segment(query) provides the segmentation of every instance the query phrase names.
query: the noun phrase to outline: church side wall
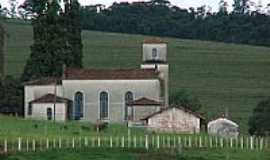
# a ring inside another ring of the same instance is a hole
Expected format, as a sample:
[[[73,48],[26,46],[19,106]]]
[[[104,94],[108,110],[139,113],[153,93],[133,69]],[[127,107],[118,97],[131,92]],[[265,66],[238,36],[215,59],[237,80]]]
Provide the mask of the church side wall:
[[[135,99],[142,98],[140,97],[145,97],[159,101],[160,99],[160,82],[156,78],[152,80],[63,80],[63,85],[64,97],[74,100],[74,96],[76,92],[81,91],[84,95],[84,105],[85,103],[84,112],[84,116],[83,120],[88,121],[95,123],[100,118],[99,107],[99,94],[104,91],[108,93],[109,97],[109,118],[110,122],[118,123],[120,122],[124,122],[125,93],[129,91],[133,93]]]

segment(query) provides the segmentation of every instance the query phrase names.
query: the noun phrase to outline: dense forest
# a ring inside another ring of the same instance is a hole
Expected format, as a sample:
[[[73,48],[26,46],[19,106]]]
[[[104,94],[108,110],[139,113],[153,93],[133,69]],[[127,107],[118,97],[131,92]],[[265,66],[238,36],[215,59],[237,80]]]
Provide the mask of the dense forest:
[[[251,10],[251,3],[247,0],[235,0],[233,6],[233,11],[228,12],[228,4],[223,0],[220,1],[219,6],[220,6],[219,11],[214,13],[208,10],[206,6],[195,8],[184,9],[177,6],[173,6],[168,0],[152,0],[147,2],[136,2],[130,3],[126,2],[116,3],[107,8],[102,5],[83,6],[81,10],[83,29],[125,33],[177,37],[182,38],[219,41],[233,43],[239,43],[270,46],[270,17],[261,5],[256,5],[255,10]],[[269,10],[270,5],[269,3],[268,8]]]

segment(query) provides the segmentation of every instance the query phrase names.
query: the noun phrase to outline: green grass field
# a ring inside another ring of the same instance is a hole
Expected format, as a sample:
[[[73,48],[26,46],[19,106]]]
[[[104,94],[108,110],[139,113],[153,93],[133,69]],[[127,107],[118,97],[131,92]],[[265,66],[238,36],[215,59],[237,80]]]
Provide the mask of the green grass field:
[[[170,91],[173,92],[177,90],[186,89],[201,99],[203,106],[203,110],[210,117],[214,117],[223,112],[228,108],[231,118],[240,124],[241,130],[247,132],[247,122],[252,110],[259,101],[270,95],[270,48],[252,46],[229,44],[201,41],[166,38],[169,43],[169,51],[168,56],[170,67]],[[84,47],[84,67],[89,68],[138,68],[141,62],[141,43],[146,36],[112,33],[108,33],[88,31],[84,31],[82,35]],[[10,22],[6,24],[7,37],[6,42],[6,60],[5,69],[7,74],[18,76],[22,73],[25,63],[29,55],[32,42],[32,30],[31,26],[27,24],[13,23]]]
[[[248,151],[222,150],[217,150],[213,149],[212,151],[206,150],[184,150],[181,154],[177,154],[173,151],[151,151],[147,152],[144,150],[131,150],[111,149],[107,150],[97,149],[92,149],[90,150],[79,150],[73,151],[69,150],[55,151],[42,152],[30,153],[19,153],[1,158],[1,160],[50,160],[48,159],[55,160],[73,160],[77,159],[84,160],[140,160],[269,160],[270,155],[266,152]]]
[[[43,138],[60,138],[58,137],[67,138],[77,137],[92,136],[127,136],[129,131],[125,125],[114,124],[110,124],[107,128],[99,132],[96,130],[94,125],[86,122],[77,122],[55,123],[51,121],[46,121],[28,120],[20,118],[8,117],[0,115],[0,123],[1,121],[0,130],[0,144],[2,144],[2,140],[6,138],[9,140],[15,140],[19,137],[26,138],[34,138],[38,139]],[[130,129],[130,134],[141,135],[145,135],[146,131],[142,129]]]

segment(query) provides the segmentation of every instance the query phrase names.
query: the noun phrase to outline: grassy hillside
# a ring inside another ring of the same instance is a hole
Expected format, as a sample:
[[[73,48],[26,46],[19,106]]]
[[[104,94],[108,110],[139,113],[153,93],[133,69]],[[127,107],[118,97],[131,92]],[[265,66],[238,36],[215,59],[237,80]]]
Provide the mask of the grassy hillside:
[[[247,120],[251,113],[253,107],[262,99],[270,95],[270,48],[240,45],[178,39],[166,38],[169,43],[169,48],[170,80],[170,88],[171,92],[182,89],[186,89],[200,98],[204,106],[203,109],[210,117],[214,117],[219,113],[224,111],[228,107],[231,118],[239,123],[243,131],[247,131]],[[133,35],[87,31],[83,32],[84,54],[84,67],[89,68],[138,68],[141,62],[141,42],[146,37],[139,35]],[[18,76],[22,73],[23,68],[30,52],[30,46],[32,43],[32,30],[30,25],[14,23],[6,23],[7,34],[6,47],[6,73]]]

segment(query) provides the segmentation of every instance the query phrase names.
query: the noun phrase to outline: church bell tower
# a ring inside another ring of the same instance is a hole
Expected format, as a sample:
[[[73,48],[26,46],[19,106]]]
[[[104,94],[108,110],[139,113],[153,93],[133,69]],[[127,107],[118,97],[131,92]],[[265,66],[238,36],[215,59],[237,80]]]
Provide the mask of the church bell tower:
[[[143,63],[141,64],[141,68],[144,69],[156,69],[159,73],[159,77],[161,81],[161,100],[164,102],[164,106],[167,107],[169,106],[169,66],[167,62],[167,42],[166,42],[159,38],[149,38],[144,40],[142,47],[142,59]]]

